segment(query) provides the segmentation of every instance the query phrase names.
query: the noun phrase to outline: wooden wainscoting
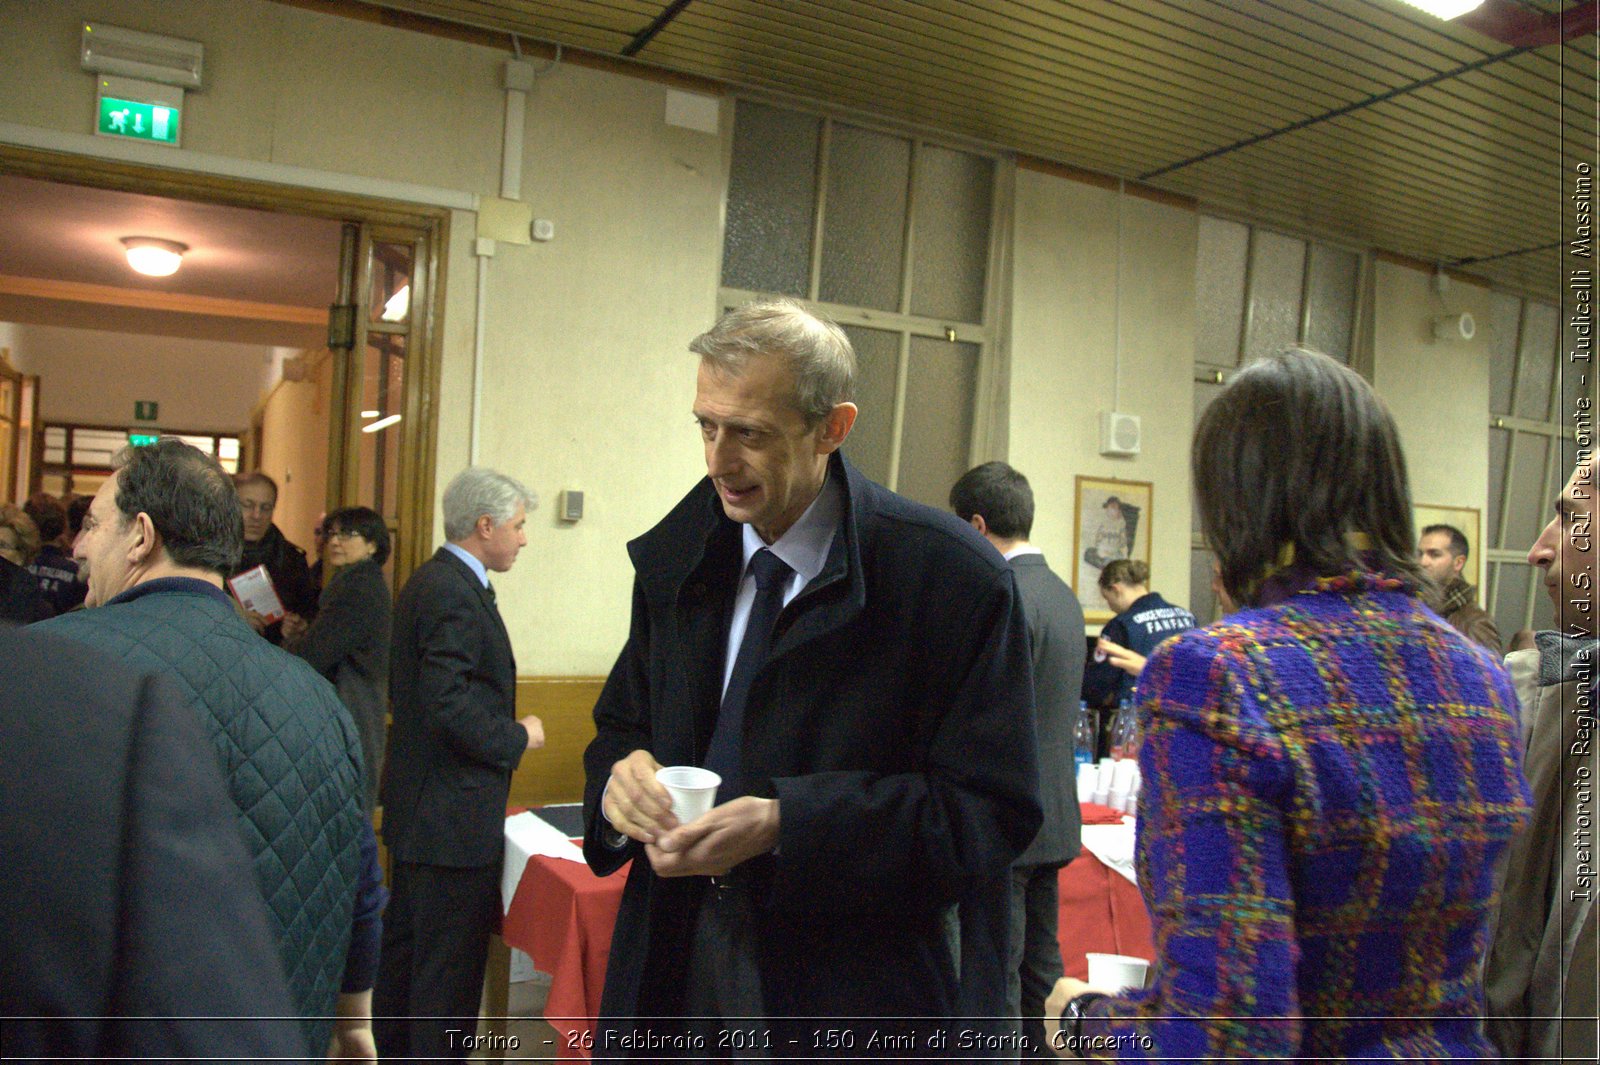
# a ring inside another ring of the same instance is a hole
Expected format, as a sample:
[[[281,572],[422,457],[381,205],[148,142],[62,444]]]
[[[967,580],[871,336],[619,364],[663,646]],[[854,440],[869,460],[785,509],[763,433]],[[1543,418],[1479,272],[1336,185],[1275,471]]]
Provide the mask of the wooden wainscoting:
[[[508,804],[526,806],[582,801],[584,786],[583,752],[596,733],[592,713],[606,678],[602,676],[530,676],[517,678],[516,712],[519,717],[535,713],[543,723],[547,744],[541,749],[525,753],[512,779]]]

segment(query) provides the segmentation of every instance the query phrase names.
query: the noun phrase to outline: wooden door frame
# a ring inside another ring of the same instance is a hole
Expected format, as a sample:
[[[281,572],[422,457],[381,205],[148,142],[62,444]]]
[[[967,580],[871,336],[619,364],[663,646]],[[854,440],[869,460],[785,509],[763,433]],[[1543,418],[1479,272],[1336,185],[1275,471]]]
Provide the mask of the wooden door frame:
[[[425,307],[413,307],[422,343],[415,345],[415,362],[406,368],[405,405],[408,416],[415,412],[407,443],[408,468],[403,482],[399,509],[401,536],[393,564],[397,588],[429,554],[437,454],[438,395],[440,390],[446,266],[450,228],[449,208],[182,170],[174,170],[114,160],[0,143],[0,173],[62,183],[375,225],[419,229],[427,234],[427,262],[416,264],[429,282]],[[347,446],[330,436],[330,448]]]

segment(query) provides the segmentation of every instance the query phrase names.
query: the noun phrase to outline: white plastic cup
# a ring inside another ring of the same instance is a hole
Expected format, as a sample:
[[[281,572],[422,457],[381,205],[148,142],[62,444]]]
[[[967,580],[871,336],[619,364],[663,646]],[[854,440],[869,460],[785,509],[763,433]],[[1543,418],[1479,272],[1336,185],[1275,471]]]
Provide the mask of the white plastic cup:
[[[1086,956],[1088,964],[1088,984],[1096,990],[1111,994],[1119,994],[1124,991],[1141,989],[1145,986],[1150,962],[1146,959],[1121,955],[1089,952]]]
[[[1077,798],[1080,803],[1090,801],[1096,785],[1098,773],[1098,767],[1091,763],[1085,763],[1078,766],[1077,781]]]
[[[1095,791],[1100,792],[1108,792],[1113,785],[1115,770],[1115,761],[1109,758],[1101,760],[1098,765],[1097,781]]]
[[[673,812],[680,824],[688,824],[709,811],[714,806],[716,793],[722,781],[719,775],[707,769],[691,766],[672,766],[659,769],[655,777],[669,792]]]
[[[1117,759],[1114,764],[1110,790],[1116,791],[1131,792],[1135,783],[1137,771],[1137,762],[1132,759]]]
[[[1127,791],[1123,789],[1113,788],[1107,795],[1106,805],[1119,813],[1126,812],[1129,804],[1129,796]]]

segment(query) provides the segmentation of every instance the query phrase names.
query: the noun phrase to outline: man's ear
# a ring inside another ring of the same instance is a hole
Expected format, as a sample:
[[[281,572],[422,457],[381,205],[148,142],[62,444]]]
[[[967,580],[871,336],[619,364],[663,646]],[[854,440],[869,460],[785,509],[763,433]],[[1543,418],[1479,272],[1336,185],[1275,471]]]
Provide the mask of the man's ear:
[[[823,420],[822,432],[819,436],[817,448],[818,454],[831,454],[840,447],[848,436],[856,419],[858,410],[855,404],[848,402],[837,404]]]
[[[148,514],[141,511],[132,520],[133,529],[135,534],[128,547],[128,562],[135,564],[146,564],[153,561],[160,548],[160,538]]]
[[[987,535],[987,525],[985,520],[981,514],[974,513],[969,520],[969,524],[981,535]]]
[[[480,536],[487,539],[492,533],[494,526],[494,519],[489,514],[479,515],[475,524],[474,531]]]

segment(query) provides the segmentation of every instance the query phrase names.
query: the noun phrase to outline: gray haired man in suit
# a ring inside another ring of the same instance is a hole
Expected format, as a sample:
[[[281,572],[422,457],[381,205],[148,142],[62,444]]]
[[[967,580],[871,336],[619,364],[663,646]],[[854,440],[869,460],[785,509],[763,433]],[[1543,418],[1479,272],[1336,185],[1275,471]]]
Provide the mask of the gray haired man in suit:
[[[543,727],[537,716],[515,717],[515,661],[509,638],[497,608],[488,572],[509,572],[526,540],[522,527],[537,498],[508,475],[473,466],[453,478],[443,497],[446,544],[412,575],[396,601],[390,673],[393,722],[382,788],[383,834],[394,863],[374,1005],[374,1030],[381,1059],[467,1057],[476,1031],[489,937],[499,912],[504,812],[512,774],[526,750],[544,745]]]
[[[1012,567],[1027,623],[1034,679],[1041,801],[1045,818],[1037,836],[1011,869],[1006,985],[1006,1001],[1010,1015],[1021,1018],[1028,1044],[1024,1056],[1050,1057],[1042,1026],[1044,1002],[1064,968],[1057,936],[1058,871],[1080,851],[1080,817],[1072,775],[1074,734],[1087,647],[1084,615],[1075,593],[1049,568],[1041,551],[1028,543],[1034,516],[1034,498],[1027,478],[1004,462],[994,461],[969,469],[950,490],[950,507],[996,547]],[[963,938],[982,925],[982,915],[963,915]],[[984,980],[963,970],[964,994],[975,994],[971,986]]]

